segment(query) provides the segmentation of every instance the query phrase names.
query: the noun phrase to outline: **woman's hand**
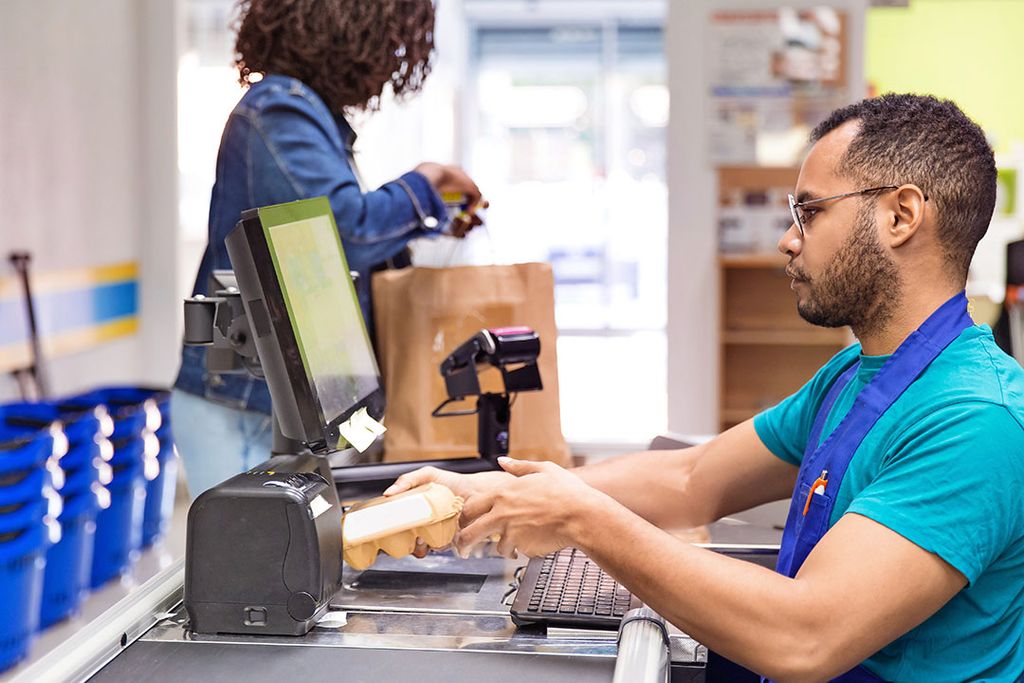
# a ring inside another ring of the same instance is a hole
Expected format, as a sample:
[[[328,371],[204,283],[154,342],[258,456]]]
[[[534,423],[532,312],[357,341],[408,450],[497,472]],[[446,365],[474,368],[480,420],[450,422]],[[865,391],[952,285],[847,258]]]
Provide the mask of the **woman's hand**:
[[[462,168],[454,165],[446,165],[433,162],[424,162],[415,167],[414,171],[421,173],[440,194],[459,194],[466,197],[466,201],[470,207],[474,207],[481,201],[482,195],[477,185]]]
[[[440,194],[455,194],[465,197],[467,209],[452,219],[451,230],[453,236],[464,237],[469,231],[483,223],[482,219],[476,212],[489,206],[488,202],[482,198],[481,192],[475,182],[460,167],[452,165],[445,165],[433,162],[424,162],[415,167],[414,171],[421,173],[435,189]]]

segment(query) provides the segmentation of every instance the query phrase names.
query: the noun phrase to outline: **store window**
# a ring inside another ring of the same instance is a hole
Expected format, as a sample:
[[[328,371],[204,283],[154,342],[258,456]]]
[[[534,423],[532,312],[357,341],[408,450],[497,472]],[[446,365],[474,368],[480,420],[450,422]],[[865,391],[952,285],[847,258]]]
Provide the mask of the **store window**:
[[[667,191],[665,177],[665,136],[668,106],[661,26],[635,26],[606,20],[598,24],[515,28],[479,26],[472,31],[470,69],[473,90],[469,104],[469,132],[465,138],[467,166],[492,201],[489,229],[497,251],[505,261],[546,261],[552,263],[556,284],[556,316],[560,332],[558,351],[564,432],[571,441],[644,441],[666,428],[666,293]]]

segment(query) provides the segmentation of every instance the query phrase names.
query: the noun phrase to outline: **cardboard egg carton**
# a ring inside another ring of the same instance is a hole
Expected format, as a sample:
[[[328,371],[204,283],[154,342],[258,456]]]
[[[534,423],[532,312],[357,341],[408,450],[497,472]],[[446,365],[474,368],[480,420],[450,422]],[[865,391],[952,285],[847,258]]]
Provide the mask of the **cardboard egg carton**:
[[[366,569],[374,563],[380,550],[397,559],[414,552],[417,537],[434,549],[450,544],[458,528],[459,517],[464,501],[444,485],[429,483],[396,495],[387,497],[381,496],[353,506],[344,515],[342,521],[343,554],[345,562],[355,569]]]

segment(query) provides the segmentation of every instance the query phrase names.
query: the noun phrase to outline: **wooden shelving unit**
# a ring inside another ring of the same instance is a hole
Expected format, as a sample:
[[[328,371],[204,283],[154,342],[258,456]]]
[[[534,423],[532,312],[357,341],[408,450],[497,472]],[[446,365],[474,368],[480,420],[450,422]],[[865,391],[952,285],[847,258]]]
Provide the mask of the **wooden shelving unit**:
[[[723,343],[734,345],[799,346],[816,346],[840,344],[846,344],[848,337],[845,333],[833,331],[820,332],[813,330],[723,330]]]
[[[853,341],[849,330],[818,328],[804,321],[796,311],[796,299],[784,270],[788,259],[780,253],[750,253],[746,254],[724,254],[719,257],[720,297],[720,385],[719,426],[723,430],[746,420],[797,390],[834,354]],[[719,169],[720,198],[736,188],[758,190],[791,187],[795,184],[797,170],[789,168],[730,167]]]

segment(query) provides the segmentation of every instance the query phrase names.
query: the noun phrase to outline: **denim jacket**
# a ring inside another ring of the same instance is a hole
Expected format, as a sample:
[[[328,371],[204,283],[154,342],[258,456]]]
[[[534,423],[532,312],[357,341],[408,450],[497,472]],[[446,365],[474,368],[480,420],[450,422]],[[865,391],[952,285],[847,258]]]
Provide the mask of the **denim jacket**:
[[[205,294],[211,270],[232,268],[224,242],[243,210],[324,195],[332,207],[350,269],[358,272],[357,293],[368,328],[373,330],[369,272],[403,253],[410,239],[441,233],[448,221],[444,202],[422,174],[411,171],[371,192],[363,191],[351,154],[355,134],[342,116],[332,114],[317,94],[297,79],[271,74],[249,88],[232,112],[225,127],[220,146],[210,208],[208,242],[192,293]],[[232,407],[270,413],[270,399],[265,382],[243,374],[207,374],[203,347],[183,347],[181,368],[174,387]]]

